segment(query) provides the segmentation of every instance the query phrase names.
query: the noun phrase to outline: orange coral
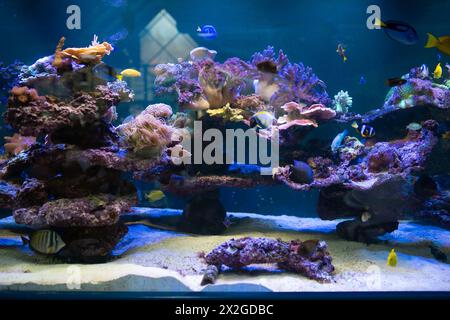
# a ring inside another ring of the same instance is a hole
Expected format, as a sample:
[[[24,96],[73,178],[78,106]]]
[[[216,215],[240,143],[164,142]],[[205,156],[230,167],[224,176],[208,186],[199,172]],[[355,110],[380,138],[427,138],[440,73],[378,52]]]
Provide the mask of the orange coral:
[[[11,98],[9,99],[13,99],[15,101],[19,102],[19,104],[24,105],[29,103],[33,101],[37,101],[43,97],[40,97],[35,89],[31,89],[25,86],[26,87],[13,87],[10,93],[11,93]]]
[[[59,41],[55,51],[54,60],[52,64],[54,67],[59,68],[62,64],[62,49],[64,45],[65,41],[65,37],[61,37],[61,38]]]
[[[62,55],[73,59],[80,63],[100,63],[105,55],[109,55],[114,49],[108,42],[104,42],[100,44],[97,42],[97,38],[95,35],[91,46],[83,48],[68,48],[61,52]]]
[[[35,137],[28,136],[20,136],[22,135],[16,133],[11,137],[5,137],[6,142],[4,146],[5,148],[6,153],[12,155],[16,155],[25,150],[26,150],[37,141]]]

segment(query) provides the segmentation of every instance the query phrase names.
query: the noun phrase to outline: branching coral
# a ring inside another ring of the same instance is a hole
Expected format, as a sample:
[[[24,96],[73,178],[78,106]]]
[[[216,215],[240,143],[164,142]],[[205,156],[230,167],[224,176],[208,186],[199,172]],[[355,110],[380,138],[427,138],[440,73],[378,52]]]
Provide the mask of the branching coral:
[[[353,102],[352,96],[351,98],[349,94],[347,91],[340,90],[334,97],[333,104],[334,111],[335,109],[337,113],[347,113],[352,106]]]
[[[282,51],[276,56],[273,47],[269,47],[261,53],[255,53],[249,64],[237,58],[231,58],[221,64],[210,59],[174,64],[159,65],[155,69],[156,76],[155,85],[157,94],[177,94],[178,103],[185,107],[196,110],[201,110],[219,108],[229,103],[233,105],[240,95],[249,95],[253,91],[264,100],[277,108],[288,102],[293,101],[300,103],[313,104],[320,103],[325,104],[329,103],[325,85],[312,71],[312,69],[300,64],[291,64]],[[276,72],[270,73],[259,70],[261,63],[272,63]]]
[[[154,116],[162,115],[162,112],[168,115],[166,108],[162,110],[161,105],[148,106],[147,108],[133,120],[118,127],[119,133],[124,137],[125,145],[129,148],[138,156],[146,158],[157,158],[161,156],[162,152],[171,141],[172,133],[172,128],[165,123],[163,119]]]

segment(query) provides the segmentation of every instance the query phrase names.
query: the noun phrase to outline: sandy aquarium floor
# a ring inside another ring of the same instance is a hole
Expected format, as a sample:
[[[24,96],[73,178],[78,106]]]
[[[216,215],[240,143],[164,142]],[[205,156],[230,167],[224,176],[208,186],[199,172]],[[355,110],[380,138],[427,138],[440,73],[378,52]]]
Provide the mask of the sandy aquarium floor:
[[[105,264],[84,265],[56,264],[48,258],[36,255],[21,244],[20,238],[6,237],[6,228],[13,223],[11,218],[0,220],[0,290],[87,291],[137,291],[174,292],[195,291],[262,292],[267,291],[288,292],[347,291],[450,291],[450,265],[434,259],[428,247],[430,240],[448,255],[450,251],[450,232],[437,227],[402,221],[398,230],[385,237],[386,244],[368,245],[345,241],[338,238],[334,231],[337,222],[322,221],[315,218],[302,218],[287,216],[263,216],[254,214],[232,213],[234,222],[224,235],[216,236],[194,236],[137,225],[129,226],[129,232],[113,252],[121,257]],[[334,282],[328,283],[319,283],[299,275],[280,271],[271,265],[253,266],[237,272],[228,270],[220,275],[216,284],[205,287],[199,286],[205,265],[198,256],[198,252],[208,252],[221,243],[231,238],[239,238],[244,236],[280,238],[284,240],[301,239],[322,239],[327,241],[336,269]],[[135,209],[134,215],[152,217],[179,214],[173,210],[140,209]],[[386,266],[387,255],[392,248],[396,249],[398,257],[398,266],[394,268]]]

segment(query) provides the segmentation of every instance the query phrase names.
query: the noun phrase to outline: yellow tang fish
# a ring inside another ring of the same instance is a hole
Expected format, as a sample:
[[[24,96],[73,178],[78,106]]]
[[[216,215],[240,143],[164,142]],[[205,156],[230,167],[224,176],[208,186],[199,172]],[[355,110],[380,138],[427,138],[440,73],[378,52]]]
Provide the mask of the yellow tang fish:
[[[433,77],[436,79],[440,79],[442,76],[442,70],[441,63],[438,63],[438,64],[435,69],[433,73]]]
[[[29,239],[22,237],[22,241],[30,246],[31,249],[39,253],[49,255],[58,253],[62,249],[66,246],[66,245],[59,235],[59,234],[54,231],[50,230],[41,230],[34,232],[30,235]]]
[[[152,191],[145,195],[145,197],[148,201],[152,203],[155,202],[159,201],[165,198],[165,194],[160,190],[152,190]]]
[[[117,74],[117,79],[120,81],[122,81],[124,77],[134,78],[141,77],[141,73],[138,71],[134,69],[124,69],[118,76]]]
[[[397,256],[394,250],[395,249],[392,249],[387,259],[387,265],[392,267],[396,267],[397,265]]]
[[[426,46],[425,44],[425,48],[431,48],[435,47],[440,51],[450,56],[450,36],[446,36],[440,37],[438,38],[433,35],[429,33],[428,34],[428,40]]]

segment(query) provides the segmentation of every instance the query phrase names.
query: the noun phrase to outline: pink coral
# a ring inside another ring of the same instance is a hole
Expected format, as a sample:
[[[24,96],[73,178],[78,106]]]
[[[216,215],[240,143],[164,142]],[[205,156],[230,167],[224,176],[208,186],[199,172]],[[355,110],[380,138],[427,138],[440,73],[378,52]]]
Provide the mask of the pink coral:
[[[16,155],[23,151],[27,149],[36,142],[36,138],[34,137],[21,136],[21,135],[16,133],[11,137],[5,137],[6,142],[7,142],[4,146],[7,153],[12,155]]]
[[[157,158],[161,156],[162,152],[171,141],[172,131],[172,127],[168,126],[163,119],[155,117],[155,115],[169,115],[167,108],[160,105],[152,105],[147,108],[133,120],[127,123],[122,125],[117,128],[121,133],[124,138],[126,144],[136,155],[147,158]]]
[[[285,116],[280,117],[278,121],[280,125],[277,127],[281,130],[286,130],[293,126],[309,126],[318,127],[318,120],[328,120],[333,118],[337,115],[335,111],[321,104],[315,104],[308,106],[294,102],[288,102],[280,108],[286,112]]]

